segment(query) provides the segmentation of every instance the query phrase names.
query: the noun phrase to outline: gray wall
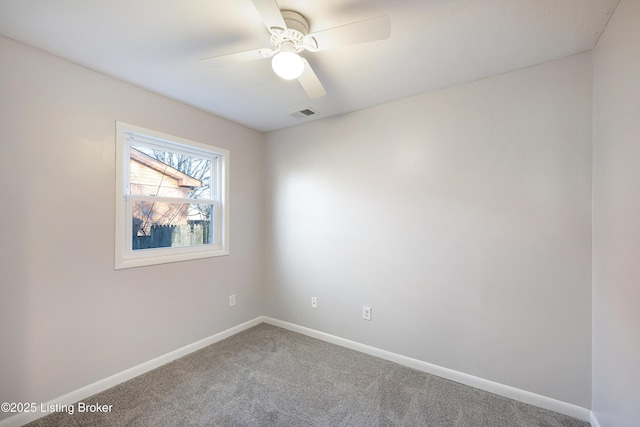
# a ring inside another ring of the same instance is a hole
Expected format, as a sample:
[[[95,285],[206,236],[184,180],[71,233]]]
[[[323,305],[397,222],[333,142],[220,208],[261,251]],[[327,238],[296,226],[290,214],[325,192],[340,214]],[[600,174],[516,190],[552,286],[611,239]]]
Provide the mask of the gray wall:
[[[640,28],[640,2],[633,0],[622,0],[610,21],[594,52],[594,132],[593,239],[593,411],[602,427],[631,427],[640,425],[640,264]]]
[[[0,402],[44,402],[261,315],[263,311],[264,135],[4,38],[0,38],[0,188],[0,234],[2,238],[0,262],[0,335],[1,339]],[[123,121],[231,150],[231,256],[114,271],[114,234],[115,120]],[[233,309],[228,307],[228,295],[236,293],[238,304]]]
[[[591,57],[589,53],[342,116],[268,133],[268,148],[269,276],[266,315],[585,407],[591,406],[591,218],[592,90]],[[362,321],[362,305],[373,306],[373,321]],[[310,297],[318,297],[318,309],[310,308]]]

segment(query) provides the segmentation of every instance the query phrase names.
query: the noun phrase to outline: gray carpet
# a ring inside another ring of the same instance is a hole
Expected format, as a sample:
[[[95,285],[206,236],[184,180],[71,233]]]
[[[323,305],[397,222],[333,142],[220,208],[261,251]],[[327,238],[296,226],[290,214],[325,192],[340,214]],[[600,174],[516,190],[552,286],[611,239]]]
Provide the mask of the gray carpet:
[[[83,403],[113,404],[112,412],[101,414],[75,413],[71,415],[64,412],[51,414],[27,425],[31,427],[68,426],[374,426],[492,426],[562,426],[589,427],[588,423],[502,397],[266,324],[261,324],[84,400]]]

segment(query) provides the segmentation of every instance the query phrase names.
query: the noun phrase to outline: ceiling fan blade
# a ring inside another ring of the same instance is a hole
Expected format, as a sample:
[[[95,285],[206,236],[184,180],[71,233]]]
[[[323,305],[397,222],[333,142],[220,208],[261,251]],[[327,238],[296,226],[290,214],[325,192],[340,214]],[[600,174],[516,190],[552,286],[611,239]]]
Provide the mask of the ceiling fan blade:
[[[309,49],[311,50],[318,51],[367,42],[385,39],[390,36],[390,20],[388,16],[384,15],[321,31],[310,35],[317,41],[317,49]]]
[[[279,7],[276,0],[252,0],[255,7],[262,18],[264,23],[268,30],[274,27],[279,28],[283,30],[288,29],[286,25]]]
[[[311,99],[316,99],[326,95],[326,91],[322,85],[322,84],[314,72],[307,60],[303,58],[305,66],[302,75],[298,78],[298,82],[300,83],[307,94]]]
[[[266,49],[257,49],[229,54],[208,58],[200,59],[199,61],[211,67],[218,67],[238,63],[267,58],[273,56],[273,51],[270,49]]]

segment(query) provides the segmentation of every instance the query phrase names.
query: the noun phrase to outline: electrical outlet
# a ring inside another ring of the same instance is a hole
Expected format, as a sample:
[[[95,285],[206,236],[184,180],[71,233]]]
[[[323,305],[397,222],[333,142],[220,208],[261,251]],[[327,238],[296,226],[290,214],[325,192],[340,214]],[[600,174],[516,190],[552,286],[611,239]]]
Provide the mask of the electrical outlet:
[[[369,321],[371,321],[372,314],[372,310],[371,307],[363,306],[363,319]]]
[[[311,307],[315,309],[317,308],[317,299],[316,297],[312,297],[311,300]]]
[[[229,296],[229,306],[232,307],[236,305],[236,298],[235,294],[233,294]]]

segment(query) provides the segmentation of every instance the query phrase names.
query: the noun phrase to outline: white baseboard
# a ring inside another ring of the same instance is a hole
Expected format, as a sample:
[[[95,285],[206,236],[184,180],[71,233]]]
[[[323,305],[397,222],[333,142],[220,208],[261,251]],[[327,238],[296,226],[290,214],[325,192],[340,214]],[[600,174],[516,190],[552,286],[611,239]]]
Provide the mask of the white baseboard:
[[[98,393],[214,343],[222,340],[261,323],[266,323],[324,341],[354,350],[467,385],[539,407],[591,422],[592,427],[600,427],[595,415],[585,408],[467,374],[363,344],[315,330],[265,316],[260,316],[251,320],[143,363],[44,403],[48,405],[71,405]],[[0,427],[18,427],[49,414],[40,412],[19,413],[0,421]]]
[[[50,405],[70,405],[83,400],[95,394],[117,385],[198,350],[236,334],[242,331],[264,322],[264,318],[260,316],[256,318],[175,350],[91,384],[49,401],[43,403],[47,409]],[[26,412],[20,413],[0,421],[0,427],[18,427],[50,414],[47,412],[40,412],[40,402],[36,405],[38,412]]]
[[[263,316],[263,322],[314,338],[384,359],[392,362],[470,386],[519,401],[586,421],[590,421],[590,417],[595,419],[588,409],[572,404],[481,378],[401,355],[339,337],[315,330],[265,316]]]

